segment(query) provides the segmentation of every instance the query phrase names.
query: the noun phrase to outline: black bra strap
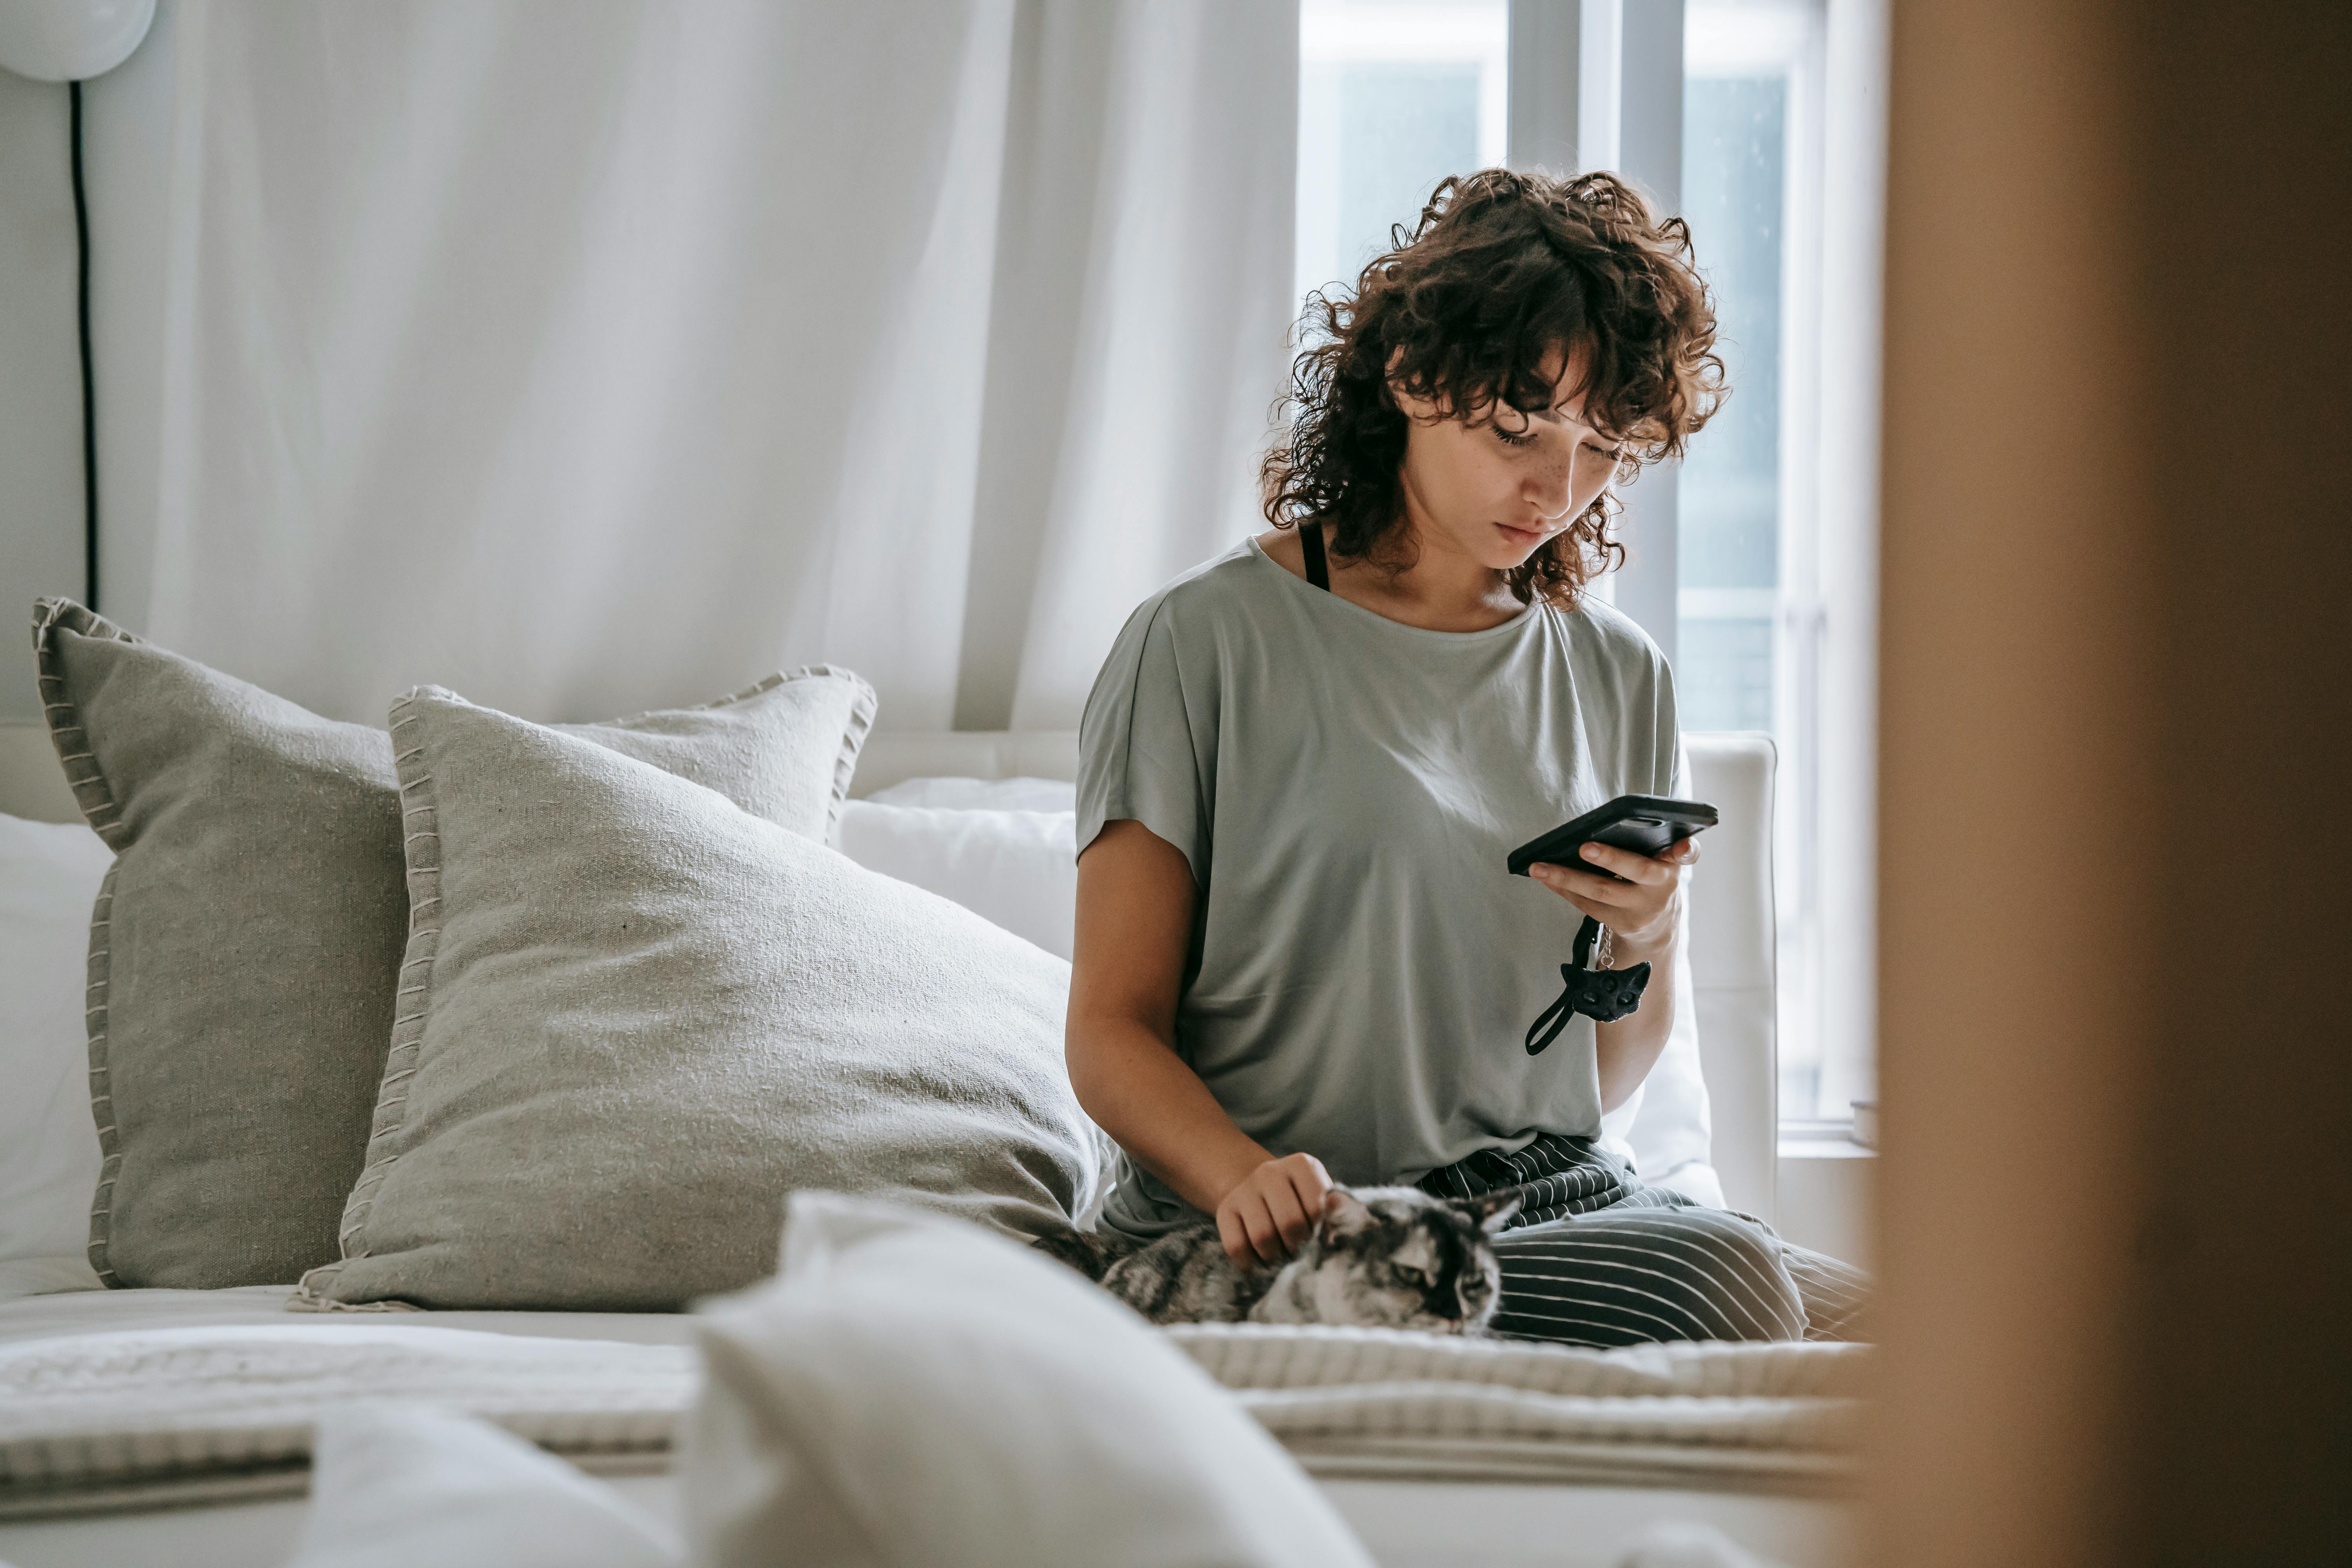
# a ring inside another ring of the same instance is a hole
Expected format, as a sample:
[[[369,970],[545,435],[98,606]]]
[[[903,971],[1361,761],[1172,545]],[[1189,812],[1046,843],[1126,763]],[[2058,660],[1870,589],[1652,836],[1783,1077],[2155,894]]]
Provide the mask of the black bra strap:
[[[1302,545],[1307,579],[1314,587],[1330,592],[1329,577],[1320,522],[1308,521],[1299,524],[1299,533]]]

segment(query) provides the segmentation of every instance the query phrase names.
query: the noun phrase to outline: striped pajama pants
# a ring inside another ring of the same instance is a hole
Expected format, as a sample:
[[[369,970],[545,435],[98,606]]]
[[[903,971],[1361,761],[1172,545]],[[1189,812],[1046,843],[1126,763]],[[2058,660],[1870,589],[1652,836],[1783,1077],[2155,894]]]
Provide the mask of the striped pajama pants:
[[[1786,1242],[1761,1220],[1699,1205],[1670,1189],[1645,1185],[1592,1140],[1546,1134],[1520,1152],[1485,1151],[1423,1177],[1421,1187],[1437,1196],[1469,1197],[1503,1186],[1526,1186],[1526,1201],[1496,1242],[1503,1288],[1492,1333],[1591,1348],[1688,1340],[1842,1340],[1861,1338],[1869,1293],[1867,1276],[1841,1261]]]

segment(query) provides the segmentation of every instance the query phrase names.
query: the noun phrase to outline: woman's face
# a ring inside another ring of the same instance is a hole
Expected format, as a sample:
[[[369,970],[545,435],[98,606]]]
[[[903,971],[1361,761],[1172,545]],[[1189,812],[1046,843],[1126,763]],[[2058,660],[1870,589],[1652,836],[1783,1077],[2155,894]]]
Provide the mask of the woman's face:
[[[1619,447],[1586,424],[1582,416],[1585,354],[1554,352],[1542,368],[1557,390],[1553,406],[1530,416],[1498,402],[1477,423],[1450,415],[1441,405],[1392,389],[1392,395],[1410,422],[1402,477],[1408,518],[1422,546],[1465,555],[1497,572],[1516,568],[1591,505],[1614,477],[1619,464]]]

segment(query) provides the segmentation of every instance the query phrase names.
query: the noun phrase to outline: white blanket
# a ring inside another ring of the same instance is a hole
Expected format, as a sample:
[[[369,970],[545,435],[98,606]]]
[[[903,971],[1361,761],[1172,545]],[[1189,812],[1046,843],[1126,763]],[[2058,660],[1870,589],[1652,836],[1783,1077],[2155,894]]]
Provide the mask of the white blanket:
[[[0,1518],[211,1498],[298,1494],[305,1488],[310,1423],[321,1406],[362,1397],[422,1399],[482,1415],[598,1470],[659,1468],[699,1375],[689,1317],[475,1313],[325,1321],[283,1316],[284,1290],[118,1293],[0,1308]],[[1802,1344],[1655,1346],[1607,1352],[1360,1331],[1220,1325],[1171,1329],[1173,1337],[1317,1475],[1610,1481],[1808,1491],[1835,1489],[1851,1469],[1864,1347]],[[177,1296],[178,1323],[141,1323],[166,1304],[140,1299]]]
[[[1484,1479],[1570,1480],[1834,1490],[1851,1474],[1869,1347],[1850,1344],[1682,1343],[1601,1352],[1490,1340],[1457,1340],[1388,1331],[1203,1324],[1168,1331],[1312,1472],[1321,1476],[1412,1476]]]

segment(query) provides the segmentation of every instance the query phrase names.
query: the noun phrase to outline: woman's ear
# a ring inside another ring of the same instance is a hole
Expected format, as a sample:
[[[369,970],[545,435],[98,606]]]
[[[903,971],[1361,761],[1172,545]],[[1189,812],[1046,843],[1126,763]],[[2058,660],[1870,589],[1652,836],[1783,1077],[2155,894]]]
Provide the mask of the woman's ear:
[[[1410,391],[1395,374],[1405,355],[1401,346],[1391,350],[1386,363],[1384,389],[1391,405],[1415,423],[1430,423],[1447,416],[1447,405],[1436,398],[1417,395]]]
[[[1418,395],[1407,391],[1401,382],[1391,380],[1385,384],[1392,405],[1410,420],[1417,424],[1429,424],[1445,417],[1445,405],[1433,398]]]

